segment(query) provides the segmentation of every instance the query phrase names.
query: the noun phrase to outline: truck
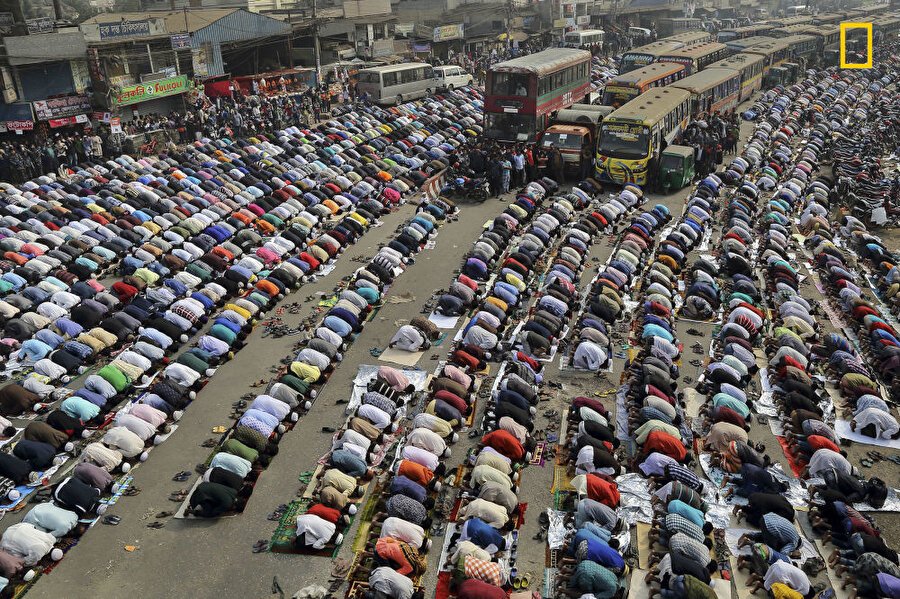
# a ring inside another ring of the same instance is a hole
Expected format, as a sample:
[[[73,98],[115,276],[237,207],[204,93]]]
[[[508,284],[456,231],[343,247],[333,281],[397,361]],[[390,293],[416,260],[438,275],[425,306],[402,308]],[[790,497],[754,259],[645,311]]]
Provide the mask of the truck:
[[[569,109],[560,110],[549,127],[539,136],[538,145],[546,152],[552,146],[560,150],[564,163],[564,170],[567,175],[574,175],[580,180],[589,176],[592,171],[600,127],[603,118],[613,111],[612,107],[578,104]],[[546,166],[547,158],[541,158],[537,164],[542,167]]]

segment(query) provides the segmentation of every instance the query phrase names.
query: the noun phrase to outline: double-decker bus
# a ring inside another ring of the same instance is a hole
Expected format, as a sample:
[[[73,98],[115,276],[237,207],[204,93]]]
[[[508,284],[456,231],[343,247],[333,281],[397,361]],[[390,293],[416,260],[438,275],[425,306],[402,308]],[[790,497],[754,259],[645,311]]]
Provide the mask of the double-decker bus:
[[[624,53],[619,65],[619,73],[623,74],[635,69],[657,62],[660,56],[669,52],[676,50],[685,46],[684,42],[659,40],[657,41],[634,48]]]
[[[493,65],[487,74],[484,110],[484,137],[501,141],[516,142],[535,141],[537,137],[546,127],[550,113],[566,108],[583,99],[590,89],[590,52],[578,49],[562,48],[553,48]]]
[[[631,182],[641,185],[647,184],[647,164],[655,152],[659,152],[684,130],[689,119],[691,107],[691,93],[685,90],[669,86],[652,89],[632,100],[606,117],[601,125],[595,169],[598,180],[620,184]]]
[[[716,42],[707,42],[683,48],[664,54],[659,57],[659,62],[673,62],[679,64],[683,64],[686,68],[689,75],[701,71],[710,64],[728,56],[728,49],[726,45]]]
[[[714,41],[713,35],[706,31],[702,30],[692,30],[679,33],[666,37],[657,41],[666,41],[679,42],[686,46],[690,46],[699,43]]]
[[[759,36],[764,36],[769,35],[773,28],[771,25],[753,25],[749,26],[719,30],[717,37],[717,41],[721,43],[726,43],[735,40]]]
[[[663,18],[658,21],[658,35],[664,37],[679,33],[686,31],[698,30],[702,29],[702,20],[698,18]]]
[[[740,93],[740,72],[734,69],[722,68],[707,68],[701,71],[672,84],[673,87],[688,91],[691,95],[691,116],[695,118],[704,114],[708,115],[718,112],[726,112],[736,107],[739,101]]]
[[[761,88],[762,82],[763,66],[764,60],[762,56],[758,55],[741,53],[729,57],[711,64],[706,69],[715,69],[719,68],[737,70],[740,74],[740,89],[738,103],[742,102],[752,96],[755,92]]]
[[[661,87],[671,84],[684,78],[686,71],[683,65],[672,63],[654,63],[615,77],[606,83],[602,96],[602,104],[616,108],[620,107],[632,99],[655,87]]]
[[[727,43],[728,54],[732,55],[745,52],[749,48],[758,45],[770,42],[777,41],[776,38],[765,36],[758,36],[739,40],[735,40]]]

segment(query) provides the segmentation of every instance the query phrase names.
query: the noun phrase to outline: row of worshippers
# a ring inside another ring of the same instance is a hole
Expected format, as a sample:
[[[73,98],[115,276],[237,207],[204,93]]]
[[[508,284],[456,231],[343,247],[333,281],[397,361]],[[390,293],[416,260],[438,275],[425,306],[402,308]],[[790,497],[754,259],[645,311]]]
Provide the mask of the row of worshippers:
[[[711,556],[713,524],[707,516],[708,506],[703,499],[704,481],[692,470],[693,456],[689,450],[694,436],[685,421],[683,393],[678,391],[680,345],[676,336],[674,316],[679,280],[690,281],[681,310],[688,308],[690,298],[704,285],[714,282],[702,260],[688,265],[688,254],[698,247],[712,226],[712,219],[719,209],[720,180],[711,174],[692,189],[680,220],[659,243],[643,287],[644,295],[634,334],[641,339],[641,349],[631,366],[626,388],[629,434],[641,449],[632,463],[633,469],[649,479],[652,491],[651,502],[654,508],[650,539],[652,567],[646,578],[646,583],[658,585],[661,597],[716,597],[711,576],[717,571],[717,563]],[[709,293],[717,301],[719,291]]]
[[[511,322],[510,318],[530,297],[526,282],[534,267],[537,253],[549,242],[549,233],[559,221],[556,216],[565,218],[562,213],[553,214],[553,208],[540,214],[545,196],[555,188],[545,182],[539,181],[531,183],[517,193],[516,199],[505,208],[481,234],[466,257],[460,274],[451,287],[450,292],[439,298],[438,310],[445,315],[461,314],[465,310],[474,309],[475,313],[462,329],[462,345],[475,348],[476,353],[483,353],[487,360],[496,359],[498,346],[505,329]],[[446,296],[458,293],[464,301],[456,308],[456,302]],[[462,351],[460,358],[474,358],[473,353]],[[519,242],[515,247],[511,247],[515,240]],[[530,223],[531,227],[526,232],[525,227]]]
[[[663,205],[657,205],[651,210],[642,212],[625,230],[609,261],[598,274],[591,287],[590,294],[585,303],[585,310],[578,323],[578,336],[579,342],[574,351],[572,364],[575,368],[595,371],[608,367],[612,357],[612,345],[609,328],[625,311],[625,292],[630,286],[633,276],[640,267],[643,254],[653,244],[653,234],[669,217],[669,212]],[[642,190],[628,184],[617,196],[601,205],[589,216],[597,225],[599,230],[606,230],[641,202]]]
[[[407,599],[424,597],[423,591],[416,588],[426,570],[427,552],[431,549],[436,498],[441,489],[441,479],[447,470],[446,461],[452,454],[449,445],[457,441],[459,425],[427,412],[420,412],[413,417],[410,428],[404,431],[398,454],[399,461],[392,468],[381,490],[369,535],[361,555],[361,567],[368,569],[368,589],[363,596],[372,599]],[[457,366],[446,364],[439,369],[428,393],[434,395],[442,390],[449,390],[466,401],[473,402],[476,389],[475,378]],[[363,397],[364,407],[367,397],[410,397],[413,388],[402,373],[388,367],[381,367]],[[334,446],[347,448],[349,444],[359,444],[362,452],[377,450],[375,443],[384,443],[382,439],[371,440],[373,449],[351,428],[359,426],[351,421]]]
[[[224,442],[214,451],[212,460],[239,461],[238,478],[214,470],[212,466],[204,475],[204,480],[194,491],[188,501],[192,513],[199,517],[217,517],[229,512],[242,509],[252,488],[246,476],[254,471],[252,478],[258,477],[258,469],[265,468],[277,451],[277,444],[286,428],[311,408],[320,388],[343,358],[343,353],[359,332],[372,309],[381,299],[384,290],[402,270],[401,256],[391,248],[383,247],[368,265],[358,269],[351,287],[342,291],[335,305],[327,312],[311,338],[292,360],[284,374],[270,386],[266,393],[257,397],[240,417]],[[425,205],[416,219],[428,218],[425,222],[435,225],[438,221]],[[444,209],[436,206],[436,213],[443,217]],[[385,426],[380,416],[370,418]]]
[[[362,395],[361,404],[349,419],[328,457],[329,468],[323,472],[315,484],[322,501],[297,517],[297,533],[293,543],[297,551],[320,552],[327,544],[338,545],[343,541],[342,531],[357,508],[350,498],[359,498],[373,475],[371,466],[387,436],[395,433],[405,412],[405,405],[413,390],[407,378],[394,368],[381,367],[372,389]],[[290,380],[306,386],[311,397],[315,397],[316,390],[309,387],[324,383],[329,372],[342,358],[340,351],[350,344],[361,329],[368,314],[394,279],[402,273],[407,257],[389,245],[381,249],[367,266],[360,268],[354,275],[353,290],[346,290],[326,315],[311,341],[296,357],[280,381]],[[410,226],[425,232],[409,250],[421,251],[437,225],[456,210],[452,204],[439,199],[423,205],[396,239],[409,237]]]
[[[506,596],[514,581],[517,548],[519,540],[517,531],[524,509],[518,498],[522,472],[532,458],[536,445],[533,435],[536,407],[539,402],[538,363],[519,352],[505,363],[502,377],[495,382],[491,405],[487,406],[481,429],[486,433],[466,458],[460,505],[451,535],[447,562],[441,566],[451,571],[451,589],[462,599],[498,599]]]
[[[568,322],[579,309],[579,294],[578,287],[590,247],[595,237],[603,226],[598,213],[582,214],[567,230],[563,241],[559,246],[544,278],[545,284],[528,320],[522,327],[516,341],[517,345],[525,354],[537,359],[545,360],[551,357],[554,347],[567,332]],[[582,209],[589,204],[591,187],[586,184],[582,184],[587,190],[575,186],[565,200],[556,200],[562,210],[572,203]]]

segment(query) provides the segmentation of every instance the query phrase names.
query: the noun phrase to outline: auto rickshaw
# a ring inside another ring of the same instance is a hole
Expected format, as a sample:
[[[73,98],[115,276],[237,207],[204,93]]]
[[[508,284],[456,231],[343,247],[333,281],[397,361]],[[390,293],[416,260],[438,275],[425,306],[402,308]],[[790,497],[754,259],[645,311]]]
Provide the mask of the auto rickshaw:
[[[670,145],[661,153],[659,170],[660,186],[666,190],[683,188],[692,181],[695,173],[694,152],[693,147],[678,145]]]

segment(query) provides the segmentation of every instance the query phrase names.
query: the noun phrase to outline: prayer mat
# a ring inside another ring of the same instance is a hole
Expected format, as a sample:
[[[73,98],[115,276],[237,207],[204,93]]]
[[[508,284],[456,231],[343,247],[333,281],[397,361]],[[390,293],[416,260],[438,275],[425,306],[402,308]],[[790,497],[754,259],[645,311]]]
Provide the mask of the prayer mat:
[[[800,478],[804,466],[798,463],[790,451],[790,447],[785,437],[776,437],[784,453],[786,459],[795,477]]]
[[[534,451],[532,460],[529,463],[529,465],[539,466],[543,467],[545,464],[545,457],[544,453],[547,446],[546,442],[540,442],[536,444]]]
[[[856,443],[889,448],[896,450],[900,450],[900,440],[894,439],[873,438],[851,430],[850,425],[850,421],[842,420],[836,420],[834,426],[835,430],[841,439],[847,439]]]
[[[652,545],[649,538],[649,533],[652,528],[650,524],[642,522],[636,522],[637,546],[639,561],[639,568],[646,570],[650,569],[649,561],[652,550]],[[643,575],[640,580],[643,582]],[[631,579],[633,584],[634,578]]]
[[[841,586],[843,582],[842,577],[835,572],[828,564],[827,557],[830,553],[820,539],[815,539],[814,543],[820,554],[825,557],[824,561],[826,566],[825,572],[831,588],[834,592],[834,599],[848,599],[850,595],[849,590],[842,589]]]
[[[426,353],[422,351],[410,352],[393,348],[386,348],[378,358],[379,361],[388,362],[405,366],[415,366],[418,362]]]
[[[322,550],[299,550],[294,547],[294,540],[296,536],[296,517],[304,513],[312,502],[311,498],[300,498],[292,501],[283,515],[269,544],[268,552],[316,556],[334,558],[338,555],[342,544],[333,546],[327,545]],[[342,531],[345,535],[352,524],[352,517],[351,524]]]

